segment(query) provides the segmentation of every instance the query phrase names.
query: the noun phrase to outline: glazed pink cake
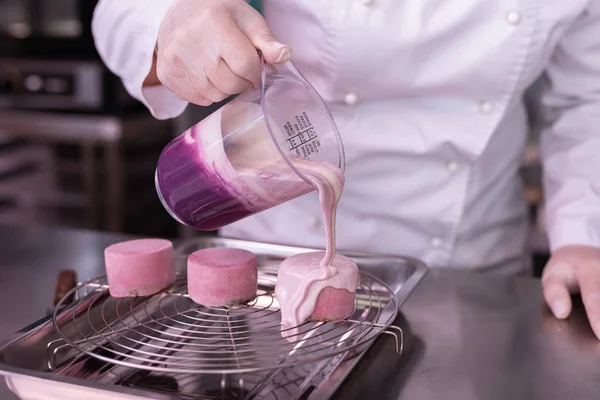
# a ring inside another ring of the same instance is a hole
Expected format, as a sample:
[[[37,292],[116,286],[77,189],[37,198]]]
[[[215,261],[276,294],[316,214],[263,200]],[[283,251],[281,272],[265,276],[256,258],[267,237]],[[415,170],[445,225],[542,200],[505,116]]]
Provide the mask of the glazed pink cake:
[[[308,320],[323,322],[341,321],[351,316],[354,311],[356,291],[359,283],[359,271],[355,262],[339,253],[335,254],[331,264],[324,264],[323,260],[326,253],[322,251],[297,254],[286,259],[280,264],[275,291],[275,296],[278,300],[282,316],[282,334],[289,340],[294,340],[298,331],[298,327]]]
[[[257,289],[257,259],[253,253],[245,250],[219,247],[199,250],[191,254],[188,258],[187,272],[188,276],[188,290],[190,298],[200,305],[219,307],[247,303],[255,298]]]
[[[110,295],[114,297],[126,297],[151,295],[167,288],[173,284],[175,279],[175,271],[173,245],[170,241],[162,239],[139,239],[113,244],[105,249],[105,263]]]

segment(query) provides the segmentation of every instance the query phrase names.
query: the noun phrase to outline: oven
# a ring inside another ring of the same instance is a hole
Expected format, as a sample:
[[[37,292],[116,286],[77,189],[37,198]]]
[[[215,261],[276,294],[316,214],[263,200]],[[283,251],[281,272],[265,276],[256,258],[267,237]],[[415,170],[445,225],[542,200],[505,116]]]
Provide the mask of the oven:
[[[90,24],[96,2],[91,0],[0,0],[0,41],[2,52],[14,57],[58,59],[65,59],[82,58],[87,59],[96,58]]]
[[[23,109],[83,113],[116,114],[142,109],[142,105],[128,95],[119,79],[104,66],[96,50],[91,30],[91,22],[96,2],[92,0],[0,0],[0,108]]]
[[[91,31],[91,22],[97,0],[0,0],[0,222],[51,225],[158,235],[163,236],[175,231],[176,225],[164,210],[155,193],[153,176],[157,157],[172,137],[170,122],[155,120],[143,105],[128,95],[120,79],[108,70],[97,53]]]

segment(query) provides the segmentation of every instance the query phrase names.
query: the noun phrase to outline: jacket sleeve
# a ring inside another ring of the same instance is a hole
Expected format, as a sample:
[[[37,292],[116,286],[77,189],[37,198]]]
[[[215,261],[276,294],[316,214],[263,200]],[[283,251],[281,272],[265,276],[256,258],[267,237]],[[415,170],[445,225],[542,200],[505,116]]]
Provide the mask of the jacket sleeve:
[[[121,78],[127,91],[135,98],[142,102],[150,111],[155,118],[162,119],[172,118],[181,114],[185,110],[187,103],[161,85],[143,87],[143,82],[151,67],[160,26],[163,19],[173,0],[100,0],[96,6],[92,22],[92,31],[97,49],[101,57],[109,69],[116,75]]]
[[[590,0],[588,9],[574,21],[558,44],[551,58],[547,71],[541,99],[543,108],[545,128],[541,135],[546,205],[545,216],[551,250],[567,245],[584,245],[600,247],[600,0]]]

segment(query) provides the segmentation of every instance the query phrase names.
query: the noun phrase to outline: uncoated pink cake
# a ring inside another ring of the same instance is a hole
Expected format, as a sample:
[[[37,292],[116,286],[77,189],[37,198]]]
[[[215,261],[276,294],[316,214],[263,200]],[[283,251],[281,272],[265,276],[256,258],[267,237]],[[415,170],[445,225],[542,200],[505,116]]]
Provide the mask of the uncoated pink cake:
[[[188,276],[188,291],[190,298],[199,304],[206,306],[228,306],[247,303],[256,297],[257,287],[257,258],[252,252],[240,249],[219,247],[199,250],[191,254],[188,258],[187,272]]]
[[[173,284],[175,280],[174,252],[172,243],[168,240],[150,238],[126,241],[114,244],[105,249],[105,264],[110,295],[114,297],[127,297],[152,295],[165,289]]]

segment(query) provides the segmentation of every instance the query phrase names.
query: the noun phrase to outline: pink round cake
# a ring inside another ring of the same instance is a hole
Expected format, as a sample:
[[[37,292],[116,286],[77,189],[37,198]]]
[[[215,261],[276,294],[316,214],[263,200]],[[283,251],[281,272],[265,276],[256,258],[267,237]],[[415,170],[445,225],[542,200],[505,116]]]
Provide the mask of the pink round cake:
[[[149,238],[127,241],[114,244],[105,249],[105,263],[110,295],[114,297],[127,297],[152,295],[166,289],[174,283],[175,277],[174,252],[172,244],[169,240]]]
[[[359,284],[359,271],[355,262],[341,254],[336,253],[331,265],[322,265],[325,254],[322,250],[317,252],[303,253],[292,256],[283,261],[279,268],[277,281],[275,289],[275,296],[278,300],[282,316],[282,329],[289,340],[293,340],[298,331],[298,327],[307,321],[328,322],[340,321],[349,317],[353,314],[355,307],[356,290]]]
[[[252,252],[240,249],[218,247],[199,250],[191,254],[188,258],[187,270],[188,280],[188,292],[191,299],[202,305],[215,307],[245,304],[252,300],[256,297],[257,285],[257,258]]]

